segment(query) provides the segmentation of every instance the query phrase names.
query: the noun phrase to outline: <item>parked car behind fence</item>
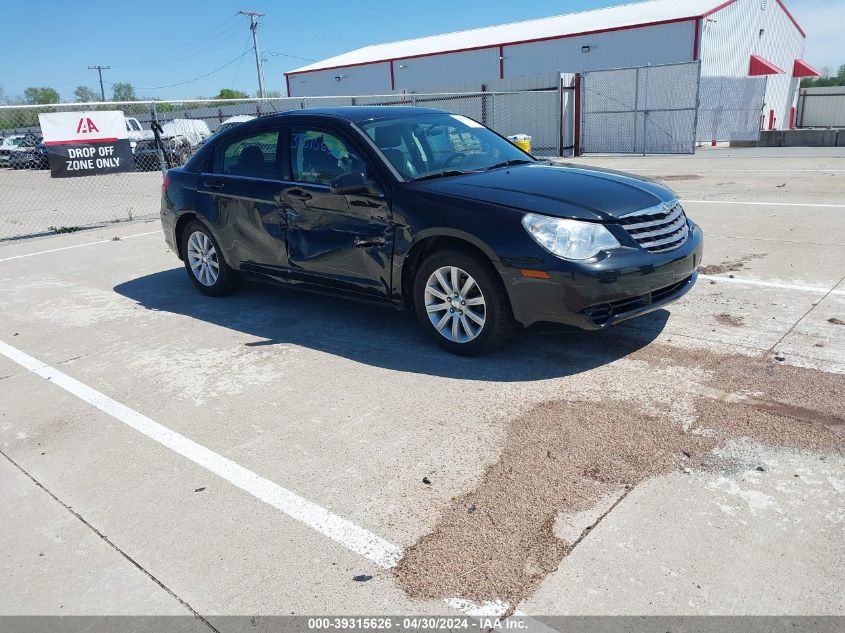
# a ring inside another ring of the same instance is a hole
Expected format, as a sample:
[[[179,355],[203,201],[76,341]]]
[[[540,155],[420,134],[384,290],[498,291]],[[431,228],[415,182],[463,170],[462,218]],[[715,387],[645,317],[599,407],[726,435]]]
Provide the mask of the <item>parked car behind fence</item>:
[[[210,128],[205,121],[189,119],[176,119],[165,122],[161,127],[161,150],[166,164],[173,166],[183,165],[189,159],[204,140],[211,136]],[[161,168],[156,140],[152,138],[138,141],[134,149],[135,167],[140,170],[153,170]]]

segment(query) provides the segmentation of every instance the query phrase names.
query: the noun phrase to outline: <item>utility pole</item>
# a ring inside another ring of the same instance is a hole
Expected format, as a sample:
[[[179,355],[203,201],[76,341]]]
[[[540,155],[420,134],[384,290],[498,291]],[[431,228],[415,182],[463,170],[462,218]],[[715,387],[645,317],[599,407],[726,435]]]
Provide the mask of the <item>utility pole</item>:
[[[98,65],[96,66],[88,66],[88,69],[94,69],[98,70],[100,87],[101,89],[101,100],[105,101],[104,87],[103,84],[102,71],[110,69],[110,66],[104,66]]]
[[[239,14],[247,15],[250,19],[250,29],[252,32],[257,72],[258,76],[259,92],[259,97],[264,98],[265,95],[264,88],[263,72],[261,64],[257,36],[258,18],[262,17],[266,14],[257,12],[240,10]]]

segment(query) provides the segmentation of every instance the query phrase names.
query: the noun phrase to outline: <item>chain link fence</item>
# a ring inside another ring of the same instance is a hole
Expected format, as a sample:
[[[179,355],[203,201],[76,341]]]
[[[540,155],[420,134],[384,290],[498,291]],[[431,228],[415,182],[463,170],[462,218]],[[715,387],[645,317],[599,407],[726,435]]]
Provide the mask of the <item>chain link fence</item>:
[[[696,136],[698,142],[722,141],[757,141],[760,137],[762,109],[764,105],[767,82],[767,76],[757,77],[702,77],[700,87],[700,102]]]
[[[582,103],[581,147],[583,153],[668,154],[694,153],[699,84],[699,63],[688,63],[638,67],[588,72],[583,74],[581,95]]]
[[[370,96],[253,99],[218,101],[145,101],[0,107],[0,244],[17,240],[69,232],[158,217],[161,176],[167,168],[184,164],[214,133],[252,118],[293,110],[316,107],[380,105],[431,107],[447,110],[473,118],[504,135],[529,134],[536,155],[558,155],[561,119],[559,91],[555,90],[532,91],[418,94]],[[120,109],[124,114],[133,157],[132,171],[73,178],[51,178],[47,150],[43,143],[38,114],[54,112],[79,112]]]

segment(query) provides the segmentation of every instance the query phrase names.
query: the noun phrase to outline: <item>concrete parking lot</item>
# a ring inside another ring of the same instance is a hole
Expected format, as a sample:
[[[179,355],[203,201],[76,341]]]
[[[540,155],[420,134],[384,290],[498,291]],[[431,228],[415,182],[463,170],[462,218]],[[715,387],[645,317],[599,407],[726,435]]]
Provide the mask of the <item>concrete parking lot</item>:
[[[677,191],[707,237],[699,284],[679,303],[605,332],[590,333],[550,326],[520,333],[501,351],[475,360],[450,356],[426,340],[409,314],[252,283],[230,298],[210,299],[196,292],[153,221],[0,246],[0,499],[0,614],[201,614],[200,627],[227,628],[221,615],[517,613],[532,615],[845,615],[845,163],[845,149],[831,150],[705,150],[692,157],[584,157],[576,162],[627,170],[663,180]]]

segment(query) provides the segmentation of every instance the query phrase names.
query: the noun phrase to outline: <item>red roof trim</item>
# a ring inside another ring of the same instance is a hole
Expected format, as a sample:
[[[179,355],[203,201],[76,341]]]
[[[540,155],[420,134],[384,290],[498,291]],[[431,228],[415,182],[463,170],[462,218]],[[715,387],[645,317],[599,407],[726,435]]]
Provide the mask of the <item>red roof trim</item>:
[[[800,25],[781,0],[776,0],[777,3],[786,15],[793,23],[804,38],[807,35]],[[715,8],[708,11],[701,16],[703,18],[711,15],[735,3],[738,0],[728,0]]]
[[[798,29],[802,36],[806,38],[806,33],[800,25],[781,0],[777,0],[777,3],[787,16],[793,23],[797,29]]]
[[[716,7],[700,15],[661,21],[596,30],[564,35],[487,45],[482,46],[414,55],[389,59],[377,60],[292,72],[285,72],[285,76],[289,75],[300,74],[382,63],[391,62],[400,59],[409,59],[492,48],[554,40],[624,30],[682,22],[693,20],[701,20],[733,4],[738,0],[727,0]],[[776,0],[777,3],[801,34],[806,38],[806,33],[781,0]]]
[[[698,61],[700,52],[700,44],[701,22],[702,18],[696,18],[694,28],[695,28],[693,48],[693,61]]]
[[[690,16],[681,18],[650,22],[641,24],[621,26],[569,34],[485,45],[465,48],[412,55],[332,66],[306,70],[285,72],[284,75],[298,75],[308,73],[393,62],[394,61],[419,58],[497,48],[501,47],[556,40],[626,30],[651,27],[683,22],[694,21],[702,16]]]
[[[797,58],[794,63],[792,76],[797,78],[808,77],[819,77],[822,73],[803,60]]]
[[[779,74],[784,74],[784,71],[772,63],[760,56],[751,54],[749,68],[749,76],[755,76]]]
[[[706,12],[700,16],[702,19],[709,16],[735,3],[738,0],[729,0],[724,2],[716,7]]]

